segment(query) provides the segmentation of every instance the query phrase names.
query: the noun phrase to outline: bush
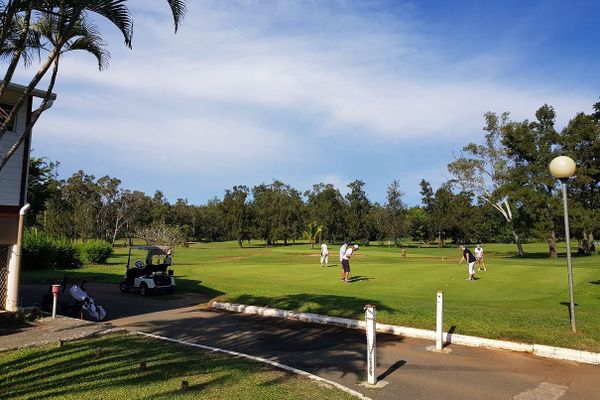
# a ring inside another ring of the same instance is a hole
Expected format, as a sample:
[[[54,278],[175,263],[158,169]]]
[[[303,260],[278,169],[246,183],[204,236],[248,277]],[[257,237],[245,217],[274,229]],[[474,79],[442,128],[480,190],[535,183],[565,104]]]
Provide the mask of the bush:
[[[72,243],[65,239],[56,239],[41,233],[25,231],[23,243],[23,252],[22,267],[24,270],[33,269],[77,268],[82,266],[81,256],[77,247]]]
[[[113,247],[109,242],[101,240],[91,240],[84,243],[79,247],[84,261],[87,263],[100,264],[106,264],[109,258],[113,253]]]

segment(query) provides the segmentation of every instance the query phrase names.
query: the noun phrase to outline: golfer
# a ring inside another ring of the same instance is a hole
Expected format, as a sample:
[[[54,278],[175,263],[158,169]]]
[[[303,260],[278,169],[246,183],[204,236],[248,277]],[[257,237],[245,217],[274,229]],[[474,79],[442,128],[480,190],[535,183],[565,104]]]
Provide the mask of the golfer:
[[[484,258],[484,253],[483,249],[481,245],[477,245],[477,246],[474,250],[474,254],[477,261],[478,271],[487,271],[486,267],[485,266],[483,256]]]
[[[344,273],[344,277],[343,279],[345,283],[350,283],[349,279],[350,269],[350,262],[349,264],[350,259],[358,249],[360,247],[356,244],[351,247],[347,248],[345,253],[342,259],[342,266]]]
[[[321,245],[320,263],[321,267],[327,267],[328,263],[328,248],[325,242],[324,241]]]
[[[460,261],[459,264],[461,264],[463,260],[467,262],[468,266],[468,270],[469,276],[466,280],[475,280],[475,272],[474,270],[476,259],[472,252],[467,248],[461,244],[460,248],[463,252],[463,256]]]
[[[344,280],[344,274],[343,259],[346,251],[349,244],[349,241],[345,241],[340,248],[339,254],[340,258],[341,272],[341,280]]]

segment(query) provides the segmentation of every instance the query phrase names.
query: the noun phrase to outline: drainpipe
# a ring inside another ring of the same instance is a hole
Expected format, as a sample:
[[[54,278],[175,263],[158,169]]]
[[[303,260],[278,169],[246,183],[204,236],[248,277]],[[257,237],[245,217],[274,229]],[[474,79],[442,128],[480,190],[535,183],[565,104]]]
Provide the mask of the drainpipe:
[[[25,205],[20,209],[19,214],[17,244],[13,246],[13,253],[9,263],[8,276],[8,281],[6,305],[6,310],[10,312],[18,312],[18,298],[21,263],[22,247],[24,227],[25,215],[31,205],[29,203],[25,203]]]

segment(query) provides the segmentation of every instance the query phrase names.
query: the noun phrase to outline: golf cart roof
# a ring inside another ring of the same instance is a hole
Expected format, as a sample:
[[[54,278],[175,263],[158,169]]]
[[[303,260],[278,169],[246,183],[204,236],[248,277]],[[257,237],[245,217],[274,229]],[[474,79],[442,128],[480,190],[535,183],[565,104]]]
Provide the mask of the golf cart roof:
[[[137,246],[130,246],[130,249],[145,250],[149,252],[153,255],[165,255],[173,248],[170,246],[139,246],[135,245]]]

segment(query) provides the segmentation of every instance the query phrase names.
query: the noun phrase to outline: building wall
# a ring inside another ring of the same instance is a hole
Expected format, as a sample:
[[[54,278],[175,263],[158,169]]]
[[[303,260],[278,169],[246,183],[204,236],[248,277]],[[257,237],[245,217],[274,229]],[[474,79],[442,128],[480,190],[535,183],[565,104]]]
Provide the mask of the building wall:
[[[16,244],[17,240],[19,209],[24,203],[26,194],[22,188],[24,185],[24,166],[27,166],[28,156],[28,148],[29,144],[26,140],[11,158],[0,172],[0,246]],[[19,134],[25,131],[28,115],[29,103],[27,102],[20,109],[14,122],[14,127],[13,131],[7,131],[5,135],[0,139],[0,157],[4,157],[13,145],[19,138]],[[18,99],[18,93],[7,91],[4,96],[0,99],[0,103],[5,104],[14,104]],[[27,153],[23,150],[27,148]]]
[[[23,167],[24,148],[26,143],[23,143],[17,151],[0,172],[0,206],[13,206],[17,207],[21,205],[21,190]],[[25,128],[27,117],[27,102],[19,111],[15,123],[15,132],[7,132],[0,140],[0,156],[3,158],[19,137],[19,133],[23,132]],[[16,95],[10,92],[0,100],[1,103],[12,103],[17,100]]]

